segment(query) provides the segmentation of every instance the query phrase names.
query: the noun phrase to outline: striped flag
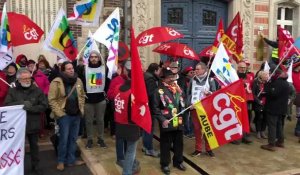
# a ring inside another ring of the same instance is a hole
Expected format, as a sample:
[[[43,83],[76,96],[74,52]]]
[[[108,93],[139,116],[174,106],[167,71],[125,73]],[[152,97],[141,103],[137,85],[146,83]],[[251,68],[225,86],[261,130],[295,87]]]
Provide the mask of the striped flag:
[[[63,9],[60,9],[58,13],[55,21],[47,37],[44,42],[44,49],[48,50],[56,54],[61,58],[67,58],[72,61],[76,59],[78,51],[77,50],[77,43],[74,38],[69,26],[65,13]]]
[[[9,29],[8,18],[7,12],[6,9],[6,2],[3,7],[2,15],[1,17],[1,21],[0,38],[0,52],[5,53],[9,52],[8,51],[9,46],[11,41],[11,37]]]
[[[86,0],[88,1],[79,2],[73,6],[73,12],[68,19],[71,22],[75,22],[73,23],[81,25],[86,26],[95,26],[93,27],[99,26],[99,20],[103,6],[103,0]]]

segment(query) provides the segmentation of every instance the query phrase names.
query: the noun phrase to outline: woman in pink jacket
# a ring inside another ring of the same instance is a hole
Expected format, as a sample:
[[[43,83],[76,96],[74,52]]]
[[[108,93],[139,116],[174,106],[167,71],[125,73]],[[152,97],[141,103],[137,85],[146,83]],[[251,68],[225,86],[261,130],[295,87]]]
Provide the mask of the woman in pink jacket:
[[[32,76],[34,80],[34,82],[42,91],[47,97],[48,95],[48,93],[50,84],[48,78],[43,72],[38,69],[38,64],[33,60],[29,60],[28,63],[28,69],[32,72]],[[41,129],[39,134],[40,138],[44,138],[44,137],[46,133],[45,127],[46,121],[46,115],[45,113],[41,113]]]
[[[38,66],[37,65],[35,61],[33,60],[29,60],[28,63],[28,69],[32,72],[33,72],[32,78],[33,76],[34,80],[34,81],[36,84],[43,92],[47,97],[49,89],[50,84],[48,78],[44,73],[37,69]]]

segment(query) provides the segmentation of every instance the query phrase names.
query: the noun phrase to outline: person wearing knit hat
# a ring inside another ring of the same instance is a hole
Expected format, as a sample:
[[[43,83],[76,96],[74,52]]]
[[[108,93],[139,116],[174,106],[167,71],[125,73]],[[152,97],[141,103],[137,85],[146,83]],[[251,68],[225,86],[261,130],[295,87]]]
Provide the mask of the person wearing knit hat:
[[[106,99],[104,90],[105,86],[105,82],[106,74],[105,64],[102,62],[100,53],[96,50],[92,50],[89,55],[88,62],[87,66],[81,66],[80,65],[81,69],[78,68],[78,77],[83,81],[84,88],[86,95],[86,102],[84,107],[85,115],[85,124],[86,128],[87,138],[86,148],[91,149],[93,145],[93,139],[96,134],[97,136],[97,144],[102,148],[108,148],[104,141],[104,116],[106,108]],[[97,125],[97,130],[93,130],[93,122],[95,118]]]
[[[27,58],[24,54],[21,54],[17,56],[16,59],[16,63],[18,68],[21,67],[26,67],[28,63],[28,59]]]

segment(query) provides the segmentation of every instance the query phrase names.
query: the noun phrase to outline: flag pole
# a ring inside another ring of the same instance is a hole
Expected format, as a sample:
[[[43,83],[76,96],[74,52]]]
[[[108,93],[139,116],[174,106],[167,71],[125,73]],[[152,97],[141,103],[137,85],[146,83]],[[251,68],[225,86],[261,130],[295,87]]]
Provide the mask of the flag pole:
[[[13,87],[6,81],[4,79],[0,78],[0,80],[11,88]]]
[[[170,119],[168,121],[170,122],[172,120],[176,117],[177,117],[182,114],[193,106],[194,105],[190,105],[190,106],[184,109],[180,112],[174,116]]]
[[[76,57],[76,59],[77,61],[81,53],[84,49],[88,43],[88,40],[78,53]]]
[[[274,74],[275,72],[283,62],[284,61],[286,60],[284,59],[283,58],[275,68],[269,77],[270,78],[266,81],[269,82],[271,78]],[[258,98],[260,96],[263,90],[260,90],[260,91],[257,96]]]
[[[206,85],[207,85],[211,72],[211,66],[210,66],[207,77],[205,84]],[[214,54],[211,54],[209,60],[208,64],[206,65],[209,66],[210,65],[213,55]]]

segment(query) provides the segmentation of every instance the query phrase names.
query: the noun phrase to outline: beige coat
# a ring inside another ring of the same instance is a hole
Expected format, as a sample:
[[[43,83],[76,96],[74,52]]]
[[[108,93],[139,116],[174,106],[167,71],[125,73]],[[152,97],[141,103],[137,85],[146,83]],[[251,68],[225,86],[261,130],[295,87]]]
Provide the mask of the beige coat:
[[[62,79],[59,77],[57,77],[51,82],[49,90],[48,97],[49,104],[52,110],[51,117],[54,118],[58,118],[63,116],[66,115],[64,108],[65,106],[66,100],[66,96],[69,95],[65,93],[65,88]],[[85,94],[83,85],[82,81],[78,78],[77,77],[76,88],[78,96],[78,101],[81,114],[82,117],[84,114]]]

